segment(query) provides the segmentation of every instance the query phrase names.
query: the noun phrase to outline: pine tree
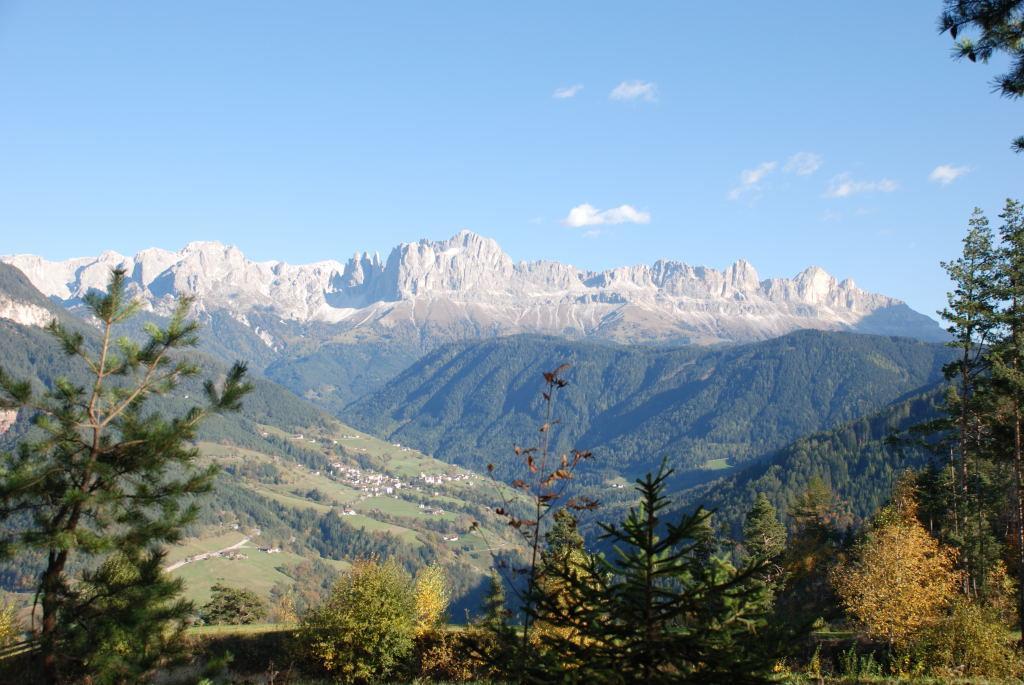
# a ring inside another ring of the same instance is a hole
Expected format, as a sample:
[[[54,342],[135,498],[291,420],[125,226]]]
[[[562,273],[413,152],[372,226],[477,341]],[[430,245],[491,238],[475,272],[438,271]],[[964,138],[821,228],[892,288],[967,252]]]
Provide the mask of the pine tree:
[[[960,563],[967,572],[964,576],[965,592],[984,585],[988,570],[994,560],[988,549],[977,543],[990,537],[984,514],[979,508],[980,494],[977,490],[986,437],[986,415],[989,410],[990,394],[985,392],[989,370],[988,357],[983,353],[992,340],[997,324],[997,254],[988,220],[977,207],[969,222],[968,232],[963,241],[962,255],[954,261],[942,264],[955,288],[947,295],[948,305],[941,313],[953,338],[949,345],[957,351],[957,357],[943,368],[945,376],[951,383],[944,410],[948,418],[932,428],[952,433],[952,440],[939,442],[938,450],[949,450],[951,492],[944,509],[951,520],[951,530],[943,538],[961,548]]]
[[[752,509],[748,513],[745,519],[743,528],[744,546],[748,558],[762,560],[775,560],[782,554],[786,545],[786,529],[779,519],[775,507],[764,492],[758,494]]]
[[[543,645],[553,639],[562,640],[578,639],[578,635],[569,627],[558,625],[547,620],[548,616],[542,606],[552,602],[568,603],[574,601],[572,593],[565,591],[563,576],[575,569],[582,569],[588,562],[583,538],[578,530],[576,518],[565,508],[555,511],[551,527],[545,535],[546,548],[542,552],[534,590],[537,596],[527,603],[527,607],[534,607],[534,641]]]
[[[1015,562],[1019,587],[1018,612],[1024,625],[1024,211],[1020,202],[1008,199],[1001,215],[1002,223],[999,229],[1001,245],[998,255],[997,298],[1003,303],[997,316],[1003,336],[994,343],[990,354],[993,378],[1001,403],[1002,423],[1008,434],[1008,452],[1013,471],[1012,499],[1014,516],[1014,534]]]
[[[776,606],[777,613],[787,624],[802,630],[809,627],[820,618],[828,619],[839,610],[829,580],[829,574],[839,555],[844,531],[850,522],[850,517],[829,486],[819,477],[815,476],[809,482],[806,490],[795,499],[788,512],[792,522],[792,532],[782,560],[785,577],[784,587],[779,591]]]
[[[517,663],[517,656],[519,652],[519,637],[515,628],[510,622],[511,614],[506,605],[505,584],[500,574],[493,568],[487,579],[487,588],[482,604],[482,615],[470,625],[466,633],[469,656],[476,662],[481,672],[500,680],[513,680],[510,676]]]
[[[107,557],[96,570],[85,572],[71,590],[60,615],[62,649],[70,669],[62,675],[69,679],[77,672],[86,674],[95,683],[137,683],[145,680],[170,658],[184,655],[184,645],[181,640],[188,619],[195,612],[192,603],[180,597],[185,583],[179,578],[172,579],[163,570],[166,555],[161,551],[152,550],[139,553],[115,553]]]
[[[479,625],[498,631],[508,625],[509,613],[506,607],[506,596],[503,580],[497,572],[492,570],[488,577],[488,586],[483,602],[483,617]]]
[[[754,646],[759,631],[764,628],[767,598],[762,585],[752,582],[762,565],[752,565],[738,570],[723,558],[709,553],[709,512],[702,510],[684,516],[677,524],[665,520],[664,513],[670,502],[664,495],[665,484],[672,472],[662,466],[658,473],[636,482],[641,499],[639,507],[631,509],[622,526],[602,524],[603,538],[615,549],[612,558],[589,556],[584,566],[565,564],[552,569],[559,577],[559,595],[544,597],[538,606],[545,620],[573,635],[555,643],[568,677],[578,682],[612,683],[763,682],[774,657]]]
[[[566,509],[555,510],[552,520],[552,526],[545,535],[546,548],[542,553],[543,560],[550,560],[561,557],[574,551],[582,550],[584,545],[583,537],[579,532],[576,518]]]
[[[987,63],[995,54],[1004,53],[1010,60],[1011,68],[995,80],[996,89],[1006,97],[1017,98],[1024,96],[1024,0],[945,0],[945,10],[939,19],[941,32],[949,32],[955,42],[954,57]],[[1013,140],[1013,149],[1018,152],[1024,151],[1024,135]],[[962,36],[965,29],[976,28],[980,30],[977,40]]]
[[[216,468],[198,468],[199,451],[189,445],[209,411],[236,410],[251,386],[244,381],[245,365],[235,364],[219,392],[207,381],[208,407],[193,406],[185,415],[169,419],[147,408],[148,399],[170,392],[182,379],[198,374],[198,366],[180,356],[180,350],[196,345],[198,324],[186,318],[192,300],[182,298],[165,328],[147,325],[148,340],[141,345],[126,337],[115,338],[116,330],[137,312],[140,304],[126,295],[124,270],[114,270],[105,294],[89,293],[84,302],[98,323],[100,338],[97,343],[55,321],[48,327],[68,355],[79,359],[88,370],[89,384],[83,387],[61,377],[44,393],[37,393],[30,382],[16,380],[0,370],[0,388],[5,393],[4,406],[28,410],[41,438],[21,443],[16,453],[0,456],[0,521],[4,522],[3,554],[40,553],[46,557],[37,590],[42,620],[36,636],[46,682],[57,683],[76,678],[86,668],[94,675],[104,645],[79,638],[84,634],[116,630],[116,626],[99,627],[105,616],[128,625],[152,625],[135,637],[162,635],[180,612],[163,612],[161,607],[173,606],[182,586],[160,578],[161,546],[179,540],[183,527],[195,518],[197,509],[191,498],[210,490]],[[67,574],[69,563],[106,559],[115,551],[134,570],[115,577],[94,574],[78,585]],[[117,581],[120,593],[135,599],[115,612],[96,613],[97,600],[85,601],[89,589]],[[125,660],[152,656],[137,645],[124,655]]]

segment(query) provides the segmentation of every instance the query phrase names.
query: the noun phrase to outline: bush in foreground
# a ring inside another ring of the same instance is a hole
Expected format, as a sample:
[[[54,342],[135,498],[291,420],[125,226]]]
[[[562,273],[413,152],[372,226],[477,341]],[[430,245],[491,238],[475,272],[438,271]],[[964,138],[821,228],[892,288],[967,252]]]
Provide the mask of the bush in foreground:
[[[387,678],[405,665],[412,654],[417,630],[418,608],[416,587],[408,573],[394,561],[360,561],[338,579],[325,603],[307,613],[302,619],[298,633],[299,648],[307,658],[342,682],[354,683]]]

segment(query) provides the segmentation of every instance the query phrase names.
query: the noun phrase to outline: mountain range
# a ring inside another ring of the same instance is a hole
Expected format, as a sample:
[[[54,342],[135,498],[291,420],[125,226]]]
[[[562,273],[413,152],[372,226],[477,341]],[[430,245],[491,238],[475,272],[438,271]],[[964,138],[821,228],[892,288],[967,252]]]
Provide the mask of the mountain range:
[[[801,329],[851,331],[938,341],[946,338],[939,324],[892,297],[861,290],[851,279],[840,281],[818,267],[809,267],[792,278],[761,279],[752,265],[742,259],[721,270],[664,259],[652,263],[593,272],[553,261],[514,262],[495,241],[465,230],[449,239],[400,244],[386,258],[359,252],[346,262],[327,260],[304,265],[249,260],[238,248],[215,242],[192,242],[176,253],[152,247],[130,257],[110,251],[94,256],[52,262],[35,255],[4,256],[0,260],[16,267],[50,300],[74,311],[89,291],[104,288],[113,267],[126,270],[132,294],[140,298],[152,317],[167,315],[176,296],[191,295],[211,334],[204,339],[205,350],[226,360],[241,356],[269,377],[335,413],[356,398],[377,389],[418,358],[443,344],[525,333],[629,343],[714,344],[764,340]],[[40,311],[18,310],[0,300],[0,315],[40,321]]]
[[[739,260],[722,271],[663,259],[650,264],[594,272],[551,261],[514,262],[494,241],[465,230],[449,239],[397,245],[384,262],[378,255],[356,254],[344,264],[331,260],[296,266],[277,261],[253,262],[237,248],[214,242],[192,242],[177,253],[152,247],[128,258],[115,252],[55,262],[31,255],[5,256],[2,260],[21,269],[41,292],[67,305],[77,303],[90,290],[104,288],[112,267],[125,268],[134,293],[155,313],[168,313],[176,295],[195,295],[200,312],[227,311],[272,348],[286,342],[270,327],[248,318],[272,316],[286,323],[336,325],[338,330],[404,331],[443,341],[527,332],[608,339],[621,342],[666,341],[705,343],[762,339],[805,328],[899,334],[936,340],[942,333],[933,320],[917,315],[895,298],[863,291],[848,279],[840,282],[819,267],[809,267],[792,278],[761,279],[750,262]]]

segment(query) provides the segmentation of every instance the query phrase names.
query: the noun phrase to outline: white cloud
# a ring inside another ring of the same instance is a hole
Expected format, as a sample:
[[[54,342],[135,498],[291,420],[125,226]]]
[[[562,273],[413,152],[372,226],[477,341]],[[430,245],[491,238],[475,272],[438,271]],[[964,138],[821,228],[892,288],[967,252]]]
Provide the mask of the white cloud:
[[[964,166],[956,166],[945,164],[936,167],[929,175],[929,180],[943,185],[948,185],[960,177],[967,174],[971,171],[970,167]]]
[[[876,192],[892,192],[898,189],[898,182],[885,178],[875,181],[857,181],[852,178],[849,173],[842,173],[832,178],[825,193],[825,197],[834,198],[844,198],[858,194]]]
[[[558,88],[553,92],[552,97],[556,99],[566,99],[574,97],[585,88],[582,84],[574,84],[572,85]]]
[[[569,213],[562,223],[567,226],[576,228],[590,226],[630,223],[645,224],[650,223],[651,215],[647,212],[640,211],[629,205],[625,205],[605,210],[599,210],[590,204],[584,203],[571,209]]]
[[[657,101],[657,87],[655,83],[651,82],[633,81],[629,82],[623,81],[616,86],[609,94],[609,99],[624,101],[642,99],[649,102]]]
[[[774,171],[777,167],[777,162],[773,161],[763,162],[753,169],[743,170],[740,175],[740,185],[732,189],[728,195],[731,200],[737,200],[747,192],[760,190],[760,183],[764,177]]]
[[[792,173],[801,176],[812,174],[822,166],[823,162],[822,156],[815,153],[807,152],[798,152],[790,157],[787,161],[783,169],[786,173]]]

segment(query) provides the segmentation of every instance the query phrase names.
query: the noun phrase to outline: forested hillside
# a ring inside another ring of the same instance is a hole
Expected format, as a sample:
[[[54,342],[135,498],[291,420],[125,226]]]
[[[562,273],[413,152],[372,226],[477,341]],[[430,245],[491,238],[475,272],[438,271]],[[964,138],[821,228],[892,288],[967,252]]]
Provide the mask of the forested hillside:
[[[715,511],[715,520],[734,538],[739,538],[743,521],[760,493],[764,493],[779,512],[788,512],[814,479],[818,479],[831,489],[842,503],[850,525],[860,523],[887,502],[897,478],[905,469],[919,469],[936,458],[907,429],[933,419],[939,414],[943,385],[892,404],[874,415],[860,418],[830,430],[804,437],[725,478],[693,488],[681,495],[677,503],[684,508],[699,505]],[[784,521],[792,527],[792,518],[784,516]]]
[[[535,389],[543,371],[565,362],[573,366],[565,375],[572,383],[559,399],[556,415],[565,421],[558,429],[559,448],[575,446],[596,452],[590,478],[641,473],[665,457],[682,470],[737,465],[787,445],[798,438],[878,411],[888,404],[939,379],[950,352],[943,346],[904,339],[802,330],[770,341],[715,349],[632,347],[523,336],[445,347],[413,365],[378,392],[350,405],[344,412],[348,420],[364,429],[478,470],[493,462],[503,474],[510,470],[502,464],[514,445],[529,442],[536,429],[540,399]]]

